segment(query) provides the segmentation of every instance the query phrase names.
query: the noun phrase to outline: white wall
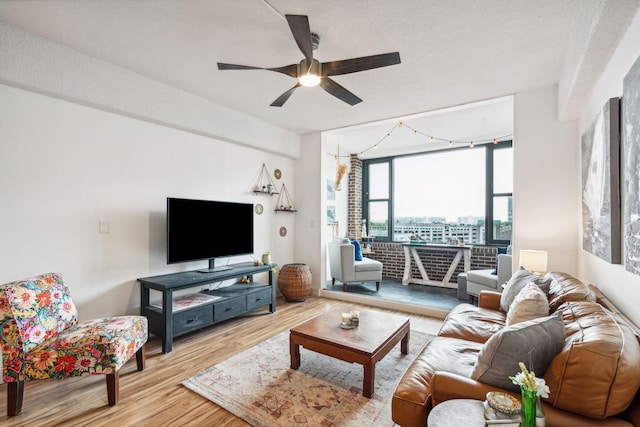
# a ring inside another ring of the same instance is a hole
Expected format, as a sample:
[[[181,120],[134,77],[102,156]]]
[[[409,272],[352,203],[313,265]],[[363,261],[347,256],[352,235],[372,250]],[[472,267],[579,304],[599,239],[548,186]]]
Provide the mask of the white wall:
[[[16,88],[0,85],[0,247],[0,284],[50,271],[58,271],[64,274],[83,319],[101,316],[140,312],[138,277],[203,267],[207,262],[167,265],[165,250],[165,205],[167,196],[260,203],[265,206],[264,214],[255,217],[255,254],[271,249],[274,262],[292,261],[295,235],[293,218],[275,214],[276,196],[253,195],[252,190],[264,161],[272,173],[278,167],[291,192],[295,191],[294,159],[107,112]],[[288,239],[281,239],[277,231],[284,220],[289,229]],[[109,221],[110,234],[99,234],[99,220]],[[236,256],[231,262],[250,260]],[[215,226],[228,227],[229,223],[221,222]]]
[[[295,162],[296,204],[300,206],[299,212],[295,213],[295,255],[287,262],[303,263],[308,265],[312,275],[312,293],[317,295],[320,285],[326,276],[324,269],[325,250],[323,245],[325,229],[323,211],[324,207],[323,199],[327,195],[322,179],[322,136],[319,132],[303,136],[301,147],[301,157]]]
[[[575,121],[559,122],[557,111],[557,86],[516,94],[514,101],[514,187],[513,207],[514,227],[513,235],[514,255],[514,267],[517,268],[520,249],[544,250],[548,252],[548,269],[577,275],[576,243],[580,225],[576,220],[579,208],[578,203],[580,190],[577,173],[580,163],[576,161],[578,151],[576,125]]]
[[[636,307],[640,300],[640,277],[626,271],[623,265],[613,265],[589,253],[582,249],[582,235],[577,243],[578,253],[579,277],[585,282],[595,284],[628,316],[636,323],[640,325],[640,313]],[[637,13],[625,36],[618,46],[612,58],[600,79],[593,88],[581,112],[579,122],[579,136],[587,129],[596,115],[608,99],[623,95],[623,79],[633,64],[640,56],[640,13]],[[575,161],[580,164],[580,152]],[[581,210],[581,198],[576,202]],[[581,221],[581,216],[577,216],[576,222]],[[575,145],[580,145],[578,139]]]
[[[0,83],[41,93],[111,112],[218,139],[294,158],[299,157],[300,136],[292,132],[200,97],[156,81],[131,71],[81,53],[68,47],[0,22],[0,50],[2,57],[0,64]]]

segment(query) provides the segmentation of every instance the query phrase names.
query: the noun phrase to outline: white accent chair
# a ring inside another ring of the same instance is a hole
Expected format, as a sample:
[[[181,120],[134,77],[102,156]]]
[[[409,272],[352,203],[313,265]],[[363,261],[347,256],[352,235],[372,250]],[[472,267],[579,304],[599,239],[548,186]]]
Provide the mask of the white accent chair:
[[[498,262],[497,270],[497,274],[492,274],[495,269],[477,270],[469,270],[466,275],[467,285],[467,291],[468,295],[477,298],[481,290],[488,290],[502,292],[502,285],[510,279],[512,275],[512,254],[498,254],[497,258]]]
[[[330,266],[330,271],[332,278],[332,284],[335,284],[336,279],[343,283],[343,290],[347,292],[347,284],[351,282],[359,282],[376,281],[376,291],[379,291],[382,275],[383,263],[364,256],[362,261],[355,261],[355,249],[353,244],[347,239],[342,239],[338,238],[328,244],[328,251]]]

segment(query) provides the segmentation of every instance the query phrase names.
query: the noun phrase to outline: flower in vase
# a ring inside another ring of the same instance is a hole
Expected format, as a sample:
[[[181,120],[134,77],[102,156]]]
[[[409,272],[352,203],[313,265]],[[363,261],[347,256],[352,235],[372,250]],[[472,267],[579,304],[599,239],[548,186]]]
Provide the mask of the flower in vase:
[[[549,395],[549,388],[544,379],[535,377],[535,371],[527,369],[524,363],[520,362],[519,365],[521,372],[519,372],[514,376],[509,377],[514,384],[536,393],[539,397],[547,398]]]

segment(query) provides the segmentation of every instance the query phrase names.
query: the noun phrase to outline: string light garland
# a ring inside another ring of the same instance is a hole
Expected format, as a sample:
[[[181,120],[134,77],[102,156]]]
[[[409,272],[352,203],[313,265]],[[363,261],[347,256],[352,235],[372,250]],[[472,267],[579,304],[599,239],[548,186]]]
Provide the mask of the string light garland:
[[[416,129],[405,123],[400,121],[388,132],[379,140],[374,144],[366,149],[359,152],[357,156],[362,157],[369,151],[378,149],[379,145],[392,136],[393,132],[403,127],[409,129],[414,137],[417,137],[418,135],[426,137],[428,143],[447,143],[450,148],[455,144],[460,145],[464,144],[469,146],[469,148],[473,148],[478,144],[482,144],[489,143],[498,144],[501,140],[512,137],[512,134],[505,135],[482,140],[456,140],[434,136]],[[328,155],[335,156],[332,153]],[[344,157],[349,157],[349,155],[345,155]]]

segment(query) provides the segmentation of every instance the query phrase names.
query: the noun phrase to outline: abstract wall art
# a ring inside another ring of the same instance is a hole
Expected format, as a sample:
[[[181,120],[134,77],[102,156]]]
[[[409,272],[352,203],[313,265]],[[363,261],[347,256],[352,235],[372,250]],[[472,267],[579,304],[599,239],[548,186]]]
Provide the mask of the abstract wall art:
[[[620,102],[619,98],[612,98],[603,107],[593,121],[590,127],[582,136],[582,206],[583,228],[583,249],[613,264],[621,264],[620,187]]]
[[[640,56],[633,65],[623,81],[622,116],[622,134],[623,146],[622,150],[623,162],[623,190],[624,198],[623,217],[625,269],[640,276]]]

